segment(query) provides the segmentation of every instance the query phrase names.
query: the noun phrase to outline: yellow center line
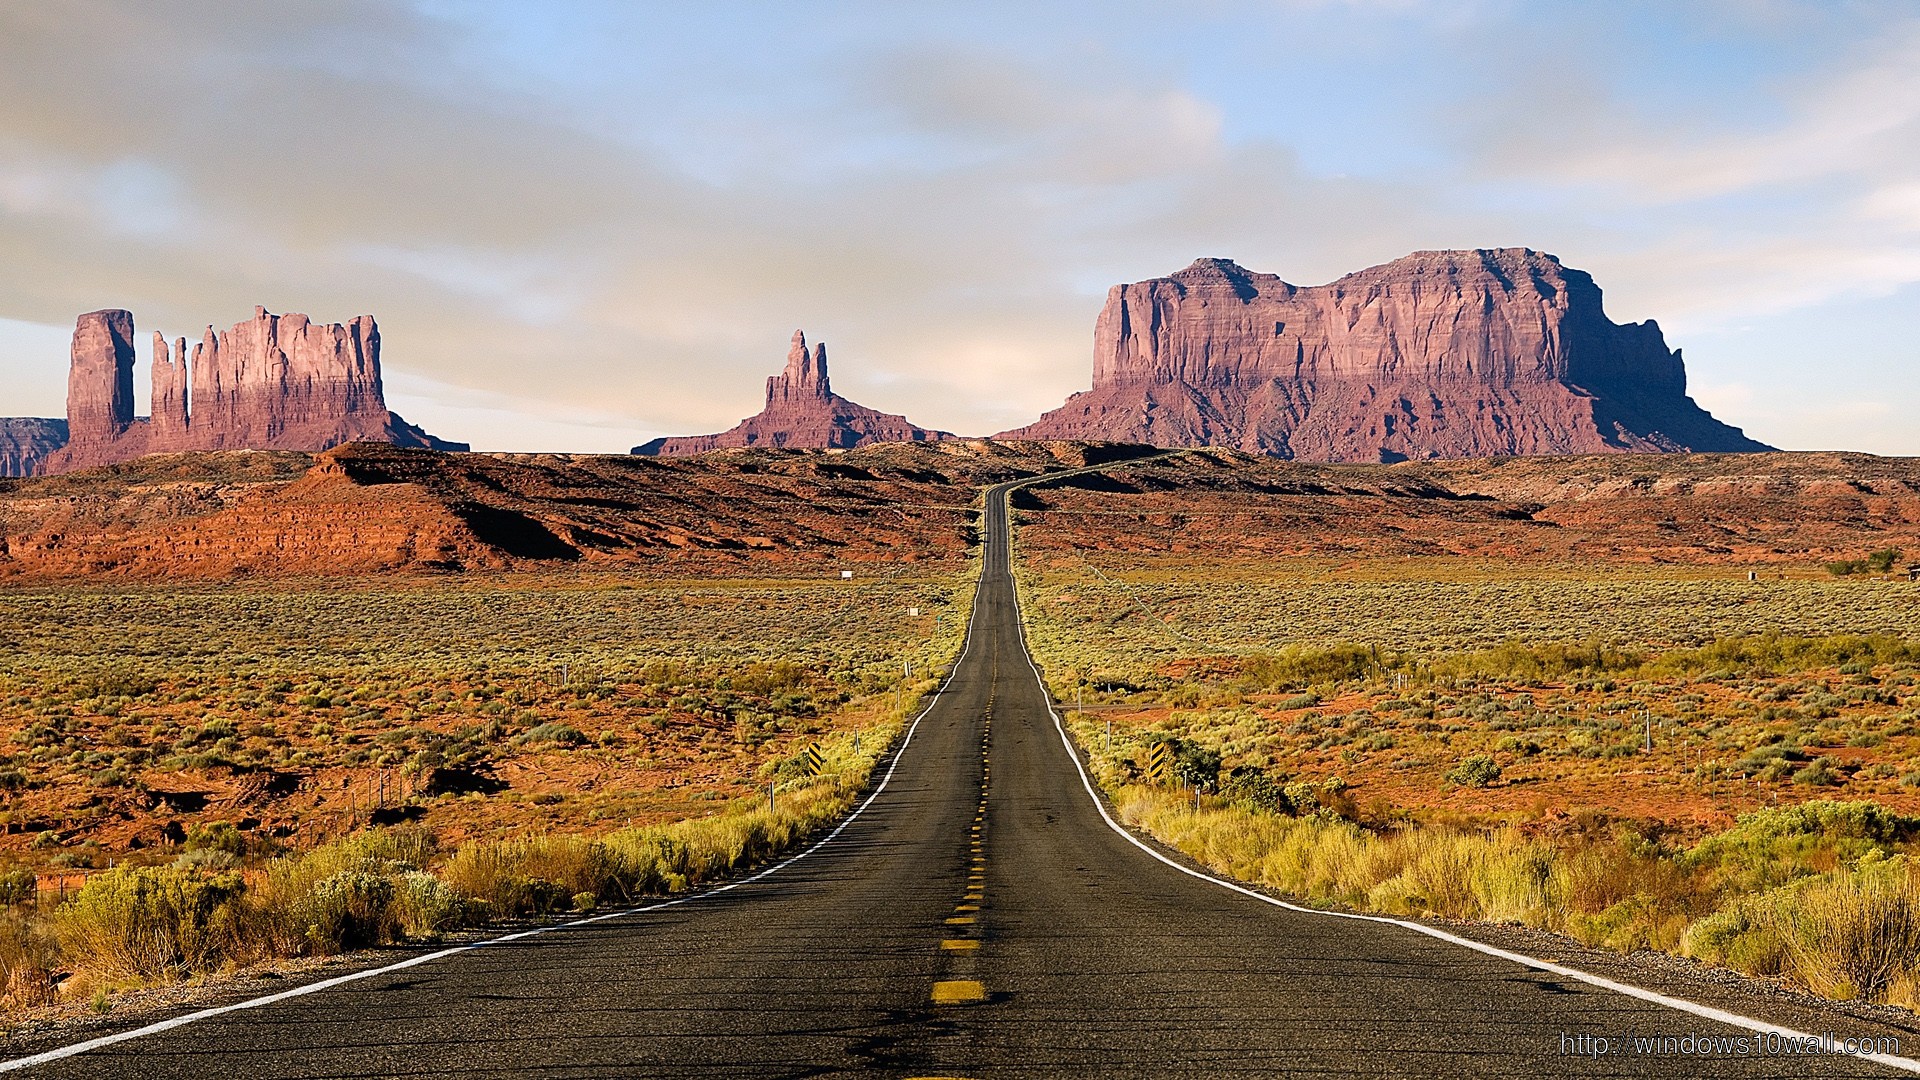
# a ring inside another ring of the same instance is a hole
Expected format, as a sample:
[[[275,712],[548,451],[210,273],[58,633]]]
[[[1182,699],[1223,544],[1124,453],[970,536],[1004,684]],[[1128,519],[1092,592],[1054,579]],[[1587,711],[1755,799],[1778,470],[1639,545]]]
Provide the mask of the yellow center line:
[[[955,916],[945,920],[946,925],[969,925],[973,924],[978,920],[973,916]]]
[[[985,1000],[984,984],[976,980],[945,980],[933,984],[932,999],[935,1004],[970,1004]]]
[[[947,951],[970,951],[977,950],[980,946],[980,941],[973,939],[942,939],[941,948]]]

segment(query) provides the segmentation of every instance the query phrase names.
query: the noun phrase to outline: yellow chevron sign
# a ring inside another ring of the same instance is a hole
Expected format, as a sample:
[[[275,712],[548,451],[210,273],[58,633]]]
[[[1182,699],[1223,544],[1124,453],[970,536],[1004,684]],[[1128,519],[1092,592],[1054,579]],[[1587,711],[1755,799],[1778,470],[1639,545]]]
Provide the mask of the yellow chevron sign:
[[[1167,785],[1173,779],[1174,755],[1171,743],[1161,742],[1149,747],[1143,766],[1145,777],[1150,784]]]
[[[809,746],[802,758],[802,764],[809,776],[818,776],[823,772],[826,764],[826,760],[817,743]]]

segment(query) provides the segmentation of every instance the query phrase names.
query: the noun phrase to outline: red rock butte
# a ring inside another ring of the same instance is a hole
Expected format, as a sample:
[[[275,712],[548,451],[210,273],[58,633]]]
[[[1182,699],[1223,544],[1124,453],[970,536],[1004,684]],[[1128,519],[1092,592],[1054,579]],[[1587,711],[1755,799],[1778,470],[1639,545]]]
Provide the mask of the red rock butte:
[[[795,330],[784,373],[768,378],[765,405],[761,412],[726,431],[709,435],[659,438],[633,448],[632,453],[651,456],[686,456],[723,448],[755,447],[827,449],[860,447],[878,443],[939,441],[954,438],[950,433],[918,427],[899,415],[882,413],[832,393],[828,376],[826,347],[822,342],[809,350],[803,331]]]
[[[134,318],[126,310],[110,309],[80,315],[73,335],[66,422],[19,417],[0,420],[0,475],[52,474],[129,460],[146,454],[196,450],[261,449],[317,451],[360,440],[443,450],[467,450],[467,445],[443,441],[404,421],[385,406],[379,359],[380,337],[374,318],[362,315],[345,324],[315,324],[302,314],[276,315],[257,307],[253,318],[217,335],[210,325],[190,355],[184,337],[170,346],[160,334],[154,334],[150,417],[134,416]]]
[[[1173,447],[1216,446],[1310,461],[1386,461],[1622,452],[1755,451],[1770,449],[1709,415],[1688,397],[1681,354],[1668,348],[1656,323],[1615,324],[1602,311],[1601,291],[1588,274],[1528,248],[1421,252],[1317,286],[1300,287],[1222,259],[1201,259],[1171,276],[1113,287],[1096,324],[1093,385],[1033,424],[996,436],[1005,439],[1117,441]]]

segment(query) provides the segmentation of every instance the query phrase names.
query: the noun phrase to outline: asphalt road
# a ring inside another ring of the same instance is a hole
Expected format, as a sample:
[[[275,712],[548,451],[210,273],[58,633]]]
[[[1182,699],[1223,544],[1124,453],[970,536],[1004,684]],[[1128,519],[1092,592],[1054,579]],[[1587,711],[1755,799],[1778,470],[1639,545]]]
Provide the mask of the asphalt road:
[[[1579,1036],[1747,1034],[1740,1030],[1395,927],[1283,910],[1157,863],[1108,826],[1083,787],[1024,649],[1007,562],[1003,491],[989,496],[985,566],[967,651],[902,752],[888,787],[832,841],[809,857],[724,894],[461,953],[301,997],[214,1017],[34,1067],[32,1075],[71,1077],[597,1076],[788,1077],[853,1074],[895,1077],[1205,1077],[1896,1076],[1858,1058],[1587,1055]]]

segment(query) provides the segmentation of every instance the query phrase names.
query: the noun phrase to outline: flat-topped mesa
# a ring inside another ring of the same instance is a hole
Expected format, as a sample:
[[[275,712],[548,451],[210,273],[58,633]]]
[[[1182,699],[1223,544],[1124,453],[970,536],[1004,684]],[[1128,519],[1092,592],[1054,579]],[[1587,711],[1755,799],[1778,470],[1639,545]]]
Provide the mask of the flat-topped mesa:
[[[1171,446],[1217,445],[1305,460],[1362,461],[1581,453],[1767,449],[1704,412],[1688,397],[1681,354],[1668,349],[1656,323],[1615,324],[1603,313],[1600,290],[1589,275],[1529,248],[1424,251],[1317,286],[1301,287],[1218,258],[1201,259],[1171,276],[1113,287],[1096,324],[1093,385],[1032,425],[1002,434],[1002,438],[1113,440]]]
[[[784,372],[768,378],[764,410],[725,432],[699,436],[659,438],[632,449],[634,454],[654,456],[686,456],[717,449],[757,446],[780,448],[849,448],[887,442],[928,442],[954,438],[950,433],[917,427],[899,415],[882,413],[843,398],[831,392],[824,342],[809,350],[803,331],[795,330]]]
[[[187,364],[192,384],[189,430],[195,443],[214,443],[200,448],[260,447],[318,449],[360,440],[390,442],[392,415],[385,406],[378,361],[380,338],[374,318],[362,315],[345,324],[314,324],[303,314],[274,315],[257,306],[254,318],[217,335],[208,327]],[[425,445],[409,437],[400,445]]]
[[[380,333],[372,316],[360,316],[345,324],[315,324],[302,314],[275,315],[258,306],[252,318],[218,334],[209,326],[189,357],[186,338],[171,345],[158,333],[153,338],[151,417],[132,416],[133,316],[126,311],[103,311],[80,316],[74,336],[69,401],[71,435],[64,448],[42,458],[37,472],[51,473],[124,461],[149,453],[233,449],[323,450],[349,442],[370,441],[446,450],[466,450],[466,445],[442,441],[409,424],[386,408],[379,366]]]

